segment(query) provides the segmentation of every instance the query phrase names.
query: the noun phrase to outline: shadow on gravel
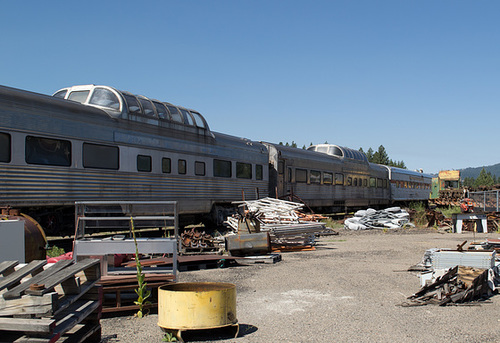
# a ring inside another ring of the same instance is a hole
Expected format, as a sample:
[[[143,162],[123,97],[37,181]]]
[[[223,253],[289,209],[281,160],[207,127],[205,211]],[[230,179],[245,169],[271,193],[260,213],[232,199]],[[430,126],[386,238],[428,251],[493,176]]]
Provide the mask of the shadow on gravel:
[[[233,327],[226,327],[224,328],[211,329],[203,330],[194,330],[186,331],[182,332],[182,337],[185,342],[197,342],[214,341],[221,340],[234,339],[235,332]],[[243,337],[255,332],[259,329],[255,326],[247,324],[239,324],[239,332],[237,337]]]

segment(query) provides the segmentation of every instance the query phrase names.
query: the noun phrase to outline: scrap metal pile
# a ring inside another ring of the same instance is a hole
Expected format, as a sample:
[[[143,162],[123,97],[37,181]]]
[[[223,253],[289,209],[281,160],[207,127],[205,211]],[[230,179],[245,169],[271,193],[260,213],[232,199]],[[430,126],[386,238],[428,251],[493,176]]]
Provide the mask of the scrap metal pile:
[[[393,229],[402,228],[406,226],[410,226],[414,227],[414,225],[410,223],[410,216],[408,212],[398,207],[393,207],[378,211],[373,209],[361,210],[355,213],[354,217],[346,219],[344,223],[345,228],[352,230],[381,229]]]
[[[462,266],[457,266],[449,269],[444,275],[439,277],[432,283],[421,288],[421,290],[408,298],[409,302],[402,303],[402,306],[420,306],[430,304],[436,304],[442,306],[452,304],[466,303],[491,296],[495,290],[493,269],[484,269]]]
[[[213,238],[210,234],[205,233],[205,231],[201,232],[192,228],[193,229],[188,229],[184,231],[181,235],[181,239],[182,247],[186,249],[194,249],[203,248],[201,249],[214,247],[214,243]]]
[[[228,217],[225,223],[236,233],[240,230],[248,229],[249,234],[258,225],[257,231],[268,231],[272,245],[313,245],[317,234],[333,233],[325,224],[317,221],[324,218],[318,215],[307,215],[301,212],[304,204],[270,198],[264,198],[258,200],[241,202],[239,206],[243,209],[242,213]],[[248,224],[250,222],[257,223],[250,228]]]

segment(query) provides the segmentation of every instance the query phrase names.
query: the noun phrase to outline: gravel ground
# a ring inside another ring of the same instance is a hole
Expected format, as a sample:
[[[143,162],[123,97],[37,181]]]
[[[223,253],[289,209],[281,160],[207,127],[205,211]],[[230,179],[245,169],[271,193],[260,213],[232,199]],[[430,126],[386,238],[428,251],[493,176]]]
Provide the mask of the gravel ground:
[[[490,301],[479,306],[439,306],[405,307],[397,306],[420,289],[418,275],[405,270],[421,260],[426,249],[433,248],[454,248],[464,240],[473,241],[473,233],[455,234],[415,229],[408,231],[372,231],[358,232],[340,231],[340,235],[320,238],[315,251],[283,253],[281,262],[274,264],[261,264],[221,269],[209,269],[179,273],[179,282],[192,282],[205,281],[234,283],[237,287],[237,315],[240,326],[239,337],[232,339],[228,330],[187,333],[182,336],[190,342],[401,342],[500,342],[500,295],[493,296]],[[157,324],[158,315],[152,314],[144,318],[120,317],[102,319],[102,342],[119,343],[161,342],[163,335]],[[476,234],[476,242],[488,238],[498,238],[498,234]]]

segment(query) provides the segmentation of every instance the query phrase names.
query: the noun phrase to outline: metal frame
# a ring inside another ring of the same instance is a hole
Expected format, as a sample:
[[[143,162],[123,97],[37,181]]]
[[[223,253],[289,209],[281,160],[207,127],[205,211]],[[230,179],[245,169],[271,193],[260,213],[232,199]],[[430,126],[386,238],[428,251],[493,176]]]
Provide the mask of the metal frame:
[[[94,228],[104,227],[109,229],[109,225],[99,226],[103,223],[121,224],[121,228],[128,227],[131,233],[131,221],[141,227],[164,227],[167,222],[173,223],[174,231],[174,236],[169,238],[136,238],[138,253],[149,254],[153,253],[164,254],[172,254],[173,258],[172,272],[175,280],[177,276],[177,258],[179,241],[178,236],[178,216],[177,201],[122,201],[90,201],[88,202],[75,202],[75,237],[73,257],[76,261],[79,256],[104,256],[112,254],[135,254],[136,248],[133,238],[114,238],[96,239],[85,237],[85,230],[88,224],[94,222]],[[114,207],[114,212],[107,212],[106,207]],[[160,207],[162,215],[153,215],[158,212]],[[118,213],[117,208],[121,210],[122,216]],[[105,216],[112,213],[114,216]],[[107,273],[106,267],[103,274]]]

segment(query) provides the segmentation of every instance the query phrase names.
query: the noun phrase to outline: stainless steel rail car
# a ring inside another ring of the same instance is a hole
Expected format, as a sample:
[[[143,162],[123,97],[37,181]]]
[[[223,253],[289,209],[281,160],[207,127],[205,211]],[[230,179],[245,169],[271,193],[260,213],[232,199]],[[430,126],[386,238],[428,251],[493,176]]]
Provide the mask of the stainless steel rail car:
[[[270,143],[264,143],[269,151],[269,162],[272,167],[270,173],[270,192],[272,196],[279,196],[294,195],[305,201],[310,207],[323,209],[331,211],[343,211],[347,208],[379,207],[390,203],[389,177],[386,169],[381,166],[368,163],[365,155],[352,149],[330,145],[323,145],[311,146],[306,150],[287,147]]]
[[[53,97],[0,86],[0,206],[18,207],[37,218],[50,234],[56,231],[73,232],[74,201],[111,200],[178,201],[181,219],[197,220],[210,213],[215,216],[234,200],[251,199],[268,195],[268,161],[267,150],[263,144],[245,139],[211,132],[205,120],[198,112],[103,86],[86,85],[60,90]],[[71,224],[63,228],[61,222]]]
[[[432,179],[431,175],[416,171],[412,171],[395,167],[382,166],[388,170],[391,188],[391,198],[392,202],[400,202],[423,201],[428,200],[431,191]]]

